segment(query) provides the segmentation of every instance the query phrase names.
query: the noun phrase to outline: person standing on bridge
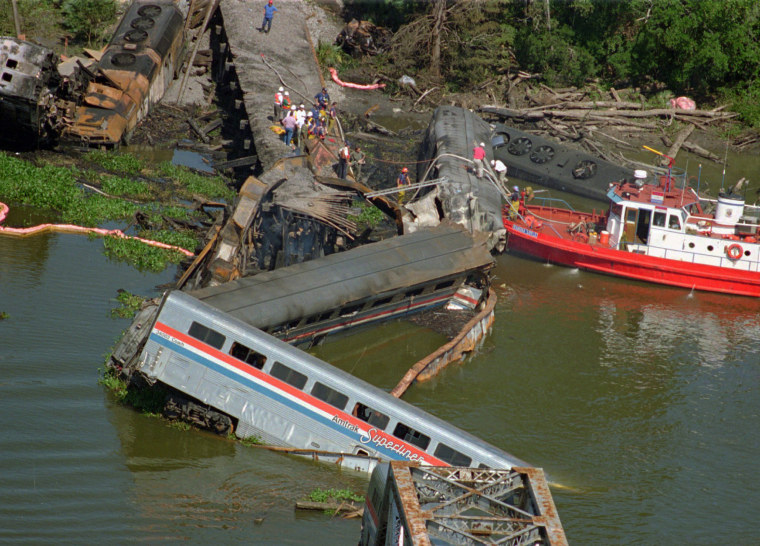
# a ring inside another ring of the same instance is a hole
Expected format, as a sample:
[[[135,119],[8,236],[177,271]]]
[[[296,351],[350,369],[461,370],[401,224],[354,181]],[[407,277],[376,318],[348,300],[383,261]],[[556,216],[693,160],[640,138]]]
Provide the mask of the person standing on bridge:
[[[284,95],[283,94],[284,88],[280,86],[278,90],[275,94],[274,99],[274,117],[273,121],[276,122],[280,121],[282,118],[282,104]]]
[[[507,169],[506,165],[502,161],[495,159],[490,162],[497,176],[497,179],[500,184],[503,185],[508,181],[507,176],[506,178]]]
[[[319,105],[321,109],[327,109],[330,101],[330,97],[325,87],[323,87],[320,92],[314,97]]]
[[[268,33],[271,28],[271,25],[274,13],[279,10],[273,5],[273,0],[269,0],[264,9],[264,18],[261,27],[258,32],[264,32]]]
[[[401,171],[397,179],[397,188],[403,188],[410,185],[410,182],[408,174],[408,168],[404,167]],[[405,195],[405,191],[403,190],[398,192],[398,201],[399,203],[403,202]]]
[[[285,143],[287,146],[291,146],[291,143],[294,132],[297,127],[297,123],[293,111],[288,111],[281,123],[285,129]]]
[[[348,165],[351,157],[350,146],[346,140],[343,147],[339,151],[339,155],[338,176],[342,179],[346,179],[347,174],[348,170]]]
[[[481,143],[473,148],[473,163],[476,170],[476,174],[478,178],[482,178],[485,166],[484,161],[486,156],[485,149],[485,145],[482,141]]]

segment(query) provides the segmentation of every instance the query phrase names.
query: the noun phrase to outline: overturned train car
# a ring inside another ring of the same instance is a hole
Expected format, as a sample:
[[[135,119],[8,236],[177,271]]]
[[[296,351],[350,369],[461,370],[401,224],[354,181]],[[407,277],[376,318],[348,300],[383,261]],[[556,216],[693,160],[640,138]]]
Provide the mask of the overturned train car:
[[[185,52],[184,17],[173,0],[135,0],[129,7],[99,62],[90,71],[91,78],[81,104],[76,108],[73,123],[65,128],[62,135],[65,140],[80,141],[90,146],[114,147],[128,138],[136,126],[162,98],[171,82],[181,70]]]
[[[164,297],[157,316],[145,328],[150,334],[132,370],[131,379],[164,384],[170,391],[168,410],[170,416],[180,416],[209,425],[221,434],[233,432],[240,438],[256,437],[268,444],[310,451],[311,456],[362,471],[371,471],[378,460],[407,460],[435,466],[478,466],[486,468],[508,468],[528,465],[518,458],[467,433],[369,384],[180,291],[169,291]]]

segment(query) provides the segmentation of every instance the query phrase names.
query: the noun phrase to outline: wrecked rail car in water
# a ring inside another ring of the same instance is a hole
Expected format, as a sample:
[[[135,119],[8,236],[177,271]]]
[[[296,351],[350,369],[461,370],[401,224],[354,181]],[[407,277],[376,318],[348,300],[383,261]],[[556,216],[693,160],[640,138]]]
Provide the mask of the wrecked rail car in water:
[[[495,262],[486,248],[484,237],[475,239],[457,224],[446,224],[433,229],[422,230],[409,235],[398,236],[313,260],[188,292],[196,298],[213,307],[290,343],[311,345],[330,334],[370,323],[399,317],[442,305],[452,299],[462,287],[467,286],[476,294],[472,306],[482,303],[489,285],[488,272]]]
[[[128,138],[137,125],[161,99],[172,81],[179,73],[183,65],[185,53],[185,18],[174,0],[134,0],[123,16],[114,35],[97,62],[87,67],[78,61],[65,76],[59,72],[54,52],[48,48],[15,38],[0,37],[0,126],[5,140],[11,139],[15,144],[33,147],[53,144],[61,140],[76,145],[107,147],[115,147]]]
[[[422,467],[416,464],[395,461],[378,465],[371,475],[363,513],[360,546],[376,546],[392,544],[401,544],[413,546],[435,545],[484,545],[488,544],[546,546],[562,546],[568,543],[543,471],[537,468],[496,469],[456,467]]]
[[[173,290],[164,295],[157,315],[141,325],[150,336],[135,358],[122,368],[113,360],[109,363],[133,383],[163,384],[170,392],[167,407],[170,416],[184,416],[201,425],[210,424],[219,433],[233,432],[240,438],[256,437],[268,444],[335,454],[335,462],[362,471],[371,471],[378,460],[408,460],[436,466],[458,465],[508,469],[517,466],[529,466],[524,461],[392,396],[387,393],[288,344],[204,303],[184,292]],[[365,457],[363,465],[358,457]]]
[[[478,178],[470,165],[473,147],[481,142],[490,143],[492,128],[482,119],[465,109],[449,106],[440,106],[435,110],[423,140],[417,172],[417,179],[420,183],[430,179],[446,179],[442,183],[420,190],[421,197],[404,206],[413,214],[404,218],[405,232],[420,226],[435,225],[444,218],[460,224],[471,232],[479,231],[489,236],[489,248],[500,252],[505,249],[506,233],[500,221],[504,192],[487,177]],[[486,152],[490,157],[490,147],[486,146]]]
[[[188,292],[204,303],[290,343],[312,345],[332,333],[367,324],[399,317],[443,305],[464,289],[462,298],[470,300],[471,308],[480,307],[488,296],[489,278],[488,273],[494,262],[483,241],[474,239],[459,226],[452,224],[392,238],[321,258]],[[145,305],[113,352],[116,367],[129,367],[148,335],[142,326],[152,320],[158,311],[157,303]]]

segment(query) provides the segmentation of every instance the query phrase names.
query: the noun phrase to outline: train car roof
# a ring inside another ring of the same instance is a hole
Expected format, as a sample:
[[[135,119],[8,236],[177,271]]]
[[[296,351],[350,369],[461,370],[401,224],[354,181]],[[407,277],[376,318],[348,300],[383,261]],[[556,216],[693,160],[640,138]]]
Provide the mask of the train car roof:
[[[361,379],[287,343],[240,321],[200,301],[186,293],[176,290],[165,293],[164,301],[184,307],[189,313],[193,311],[192,307],[203,307],[203,313],[217,324],[221,324],[228,330],[246,335],[257,337],[263,346],[258,349],[266,350],[273,359],[280,357],[285,364],[297,357],[304,368],[300,368],[312,378],[329,384],[338,389],[345,385],[344,394],[348,394],[352,398],[368,405],[374,409],[399,418],[398,412],[392,409],[400,407],[404,413],[400,420],[406,424],[434,437],[438,441],[443,441],[455,448],[463,441],[477,444],[480,448],[494,456],[508,459],[512,466],[532,467],[532,465],[489,443],[447,422],[412,405]]]
[[[476,239],[457,224],[446,224],[334,254],[318,259],[235,280],[224,284],[187,292],[198,299],[251,325],[261,328],[274,326],[341,307],[346,304],[379,294],[433,282],[437,279],[490,267],[493,260],[482,237]]]

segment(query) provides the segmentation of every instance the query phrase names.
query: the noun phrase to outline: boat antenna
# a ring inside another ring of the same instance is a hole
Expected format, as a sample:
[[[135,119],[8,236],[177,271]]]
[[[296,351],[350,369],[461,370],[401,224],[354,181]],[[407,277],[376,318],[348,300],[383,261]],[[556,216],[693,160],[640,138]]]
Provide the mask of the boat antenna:
[[[701,180],[701,175],[702,165],[701,163],[699,165],[698,176],[697,193],[698,198],[699,196],[699,192]]]
[[[647,150],[657,154],[663,157],[668,159],[668,172],[667,183],[664,191],[669,191],[670,187],[672,168],[674,164],[675,159],[659,151],[645,145],[642,147]]]
[[[722,192],[724,187],[724,183],[726,171],[727,154],[729,143],[729,139],[727,139],[724,157],[722,176],[720,191]]]
[[[686,192],[686,188],[688,184],[688,166],[689,162],[687,158],[684,176],[682,191],[681,196],[681,201],[679,207],[683,207],[683,201],[684,195]]]

